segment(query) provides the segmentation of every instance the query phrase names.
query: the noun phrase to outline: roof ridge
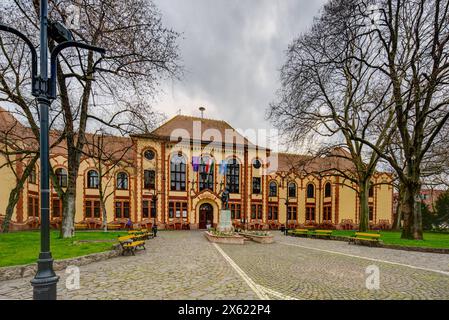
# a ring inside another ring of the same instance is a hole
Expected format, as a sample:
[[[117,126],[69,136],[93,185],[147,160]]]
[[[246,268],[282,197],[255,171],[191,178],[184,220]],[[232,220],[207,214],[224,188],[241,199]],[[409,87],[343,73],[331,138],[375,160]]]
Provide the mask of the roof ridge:
[[[225,124],[235,131],[236,131],[236,129],[228,123],[226,121],[217,119],[208,118],[204,118],[188,115],[176,115],[174,116],[150,132],[150,133],[155,134],[155,132],[172,122],[182,117],[183,118],[189,118],[189,119],[202,121],[204,120],[209,121],[220,122]]]

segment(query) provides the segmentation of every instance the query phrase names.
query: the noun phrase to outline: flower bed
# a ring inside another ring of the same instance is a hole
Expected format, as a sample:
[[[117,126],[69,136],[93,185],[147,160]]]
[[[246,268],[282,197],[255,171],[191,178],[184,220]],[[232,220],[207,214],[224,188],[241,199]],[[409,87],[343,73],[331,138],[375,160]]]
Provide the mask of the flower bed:
[[[269,244],[274,242],[274,238],[272,234],[268,232],[262,231],[254,231],[250,232],[246,231],[248,232],[241,232],[240,234],[244,237],[251,239],[253,241],[264,244]]]
[[[205,237],[211,242],[215,243],[234,244],[244,244],[244,237],[240,235],[233,233],[226,233],[215,231],[208,231],[204,232]]]

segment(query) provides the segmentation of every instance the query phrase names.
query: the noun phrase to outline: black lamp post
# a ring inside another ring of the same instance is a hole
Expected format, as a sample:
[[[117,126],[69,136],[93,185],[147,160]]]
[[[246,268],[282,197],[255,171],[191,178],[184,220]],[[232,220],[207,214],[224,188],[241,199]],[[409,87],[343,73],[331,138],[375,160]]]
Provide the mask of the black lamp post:
[[[284,230],[286,237],[288,234],[288,214],[289,198],[289,184],[287,180],[287,190],[285,203],[286,209],[286,221]]]
[[[31,281],[33,288],[33,299],[38,300],[55,300],[57,296],[56,286],[59,278],[55,273],[53,269],[53,260],[50,248],[49,194],[49,108],[52,100],[56,98],[56,66],[58,54],[64,49],[70,47],[77,47],[95,51],[104,54],[105,50],[100,48],[73,41],[71,32],[58,22],[52,23],[48,18],[48,5],[47,0],[41,0],[40,5],[40,73],[38,76],[37,67],[37,52],[31,41],[21,32],[13,28],[4,25],[0,25],[0,31],[5,31],[13,34],[21,38],[27,45],[31,51],[32,63],[32,95],[36,97],[39,105],[40,117],[40,194],[41,204],[40,209],[41,231],[41,246],[38,261],[38,269],[36,275]],[[48,75],[48,38],[49,36],[58,43],[51,53],[51,74],[49,79]]]

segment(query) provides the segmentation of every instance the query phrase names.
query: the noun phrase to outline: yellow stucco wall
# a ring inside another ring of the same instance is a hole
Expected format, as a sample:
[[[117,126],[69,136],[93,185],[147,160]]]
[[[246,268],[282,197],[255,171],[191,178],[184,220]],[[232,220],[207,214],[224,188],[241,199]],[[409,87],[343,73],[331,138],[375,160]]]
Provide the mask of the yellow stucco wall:
[[[246,221],[251,221],[251,203],[262,205],[263,218],[261,222],[268,223],[267,219],[268,205],[278,205],[279,224],[286,223],[286,210],[287,186],[291,181],[297,184],[297,196],[289,199],[289,205],[297,205],[297,224],[306,223],[306,206],[315,205],[316,223],[322,222],[324,202],[332,205],[332,223],[338,224],[345,220],[357,221],[358,208],[357,194],[343,179],[332,176],[326,177],[280,172],[265,175],[263,170],[253,168],[252,161],[257,158],[265,159],[266,151],[253,149],[241,150],[214,148],[204,148],[198,145],[184,145],[173,142],[143,138],[134,138],[133,165],[117,167],[103,179],[103,184],[109,184],[105,194],[112,193],[105,204],[109,222],[115,221],[115,201],[120,198],[130,202],[131,219],[136,222],[142,220],[142,201],[151,199],[155,192],[143,188],[143,170],[156,170],[157,220],[161,225],[177,219],[168,219],[169,201],[187,201],[188,221],[192,228],[198,227],[200,206],[204,203],[213,205],[214,215],[213,222],[218,223],[221,206],[220,193],[223,189],[224,177],[220,175],[218,165],[222,159],[236,157],[240,163],[240,194],[231,194],[231,203],[241,203],[242,212],[246,212]],[[92,159],[83,159],[80,165],[79,174],[77,181],[76,222],[84,221],[84,200],[98,198],[99,190],[87,188],[87,172],[97,167]],[[210,155],[215,159],[214,178],[214,190],[197,192],[198,173],[193,171],[191,163],[192,156]],[[375,224],[380,220],[391,220],[392,206],[392,186],[385,184],[375,186],[375,195],[372,199],[375,212]],[[180,152],[187,158],[187,191],[170,191],[170,156]],[[4,214],[10,190],[16,182],[9,168],[5,167],[0,170],[2,181],[0,188],[0,214]],[[117,172],[126,171],[129,177],[129,190],[115,190]],[[27,182],[23,192],[23,218],[27,219],[27,196],[29,192],[39,192],[39,186]],[[54,155],[51,159],[52,168],[67,167],[66,158],[62,155]],[[261,177],[262,194],[252,194],[252,177]],[[276,197],[268,197],[268,185],[270,181],[277,181],[278,193]],[[373,183],[379,183],[392,181],[387,174],[376,174]],[[313,184],[315,188],[315,196],[312,200],[306,197],[307,184]],[[143,157],[143,152],[149,148],[155,152],[155,160],[149,161]],[[327,182],[332,182],[331,198],[324,198],[324,187]],[[17,218],[15,213],[13,221]]]

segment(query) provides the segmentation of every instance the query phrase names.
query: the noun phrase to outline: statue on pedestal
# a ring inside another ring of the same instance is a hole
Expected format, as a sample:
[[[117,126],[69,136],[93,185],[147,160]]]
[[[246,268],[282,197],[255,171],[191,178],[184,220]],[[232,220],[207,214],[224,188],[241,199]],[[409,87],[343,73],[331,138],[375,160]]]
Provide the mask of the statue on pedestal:
[[[227,185],[222,193],[221,197],[222,205],[222,209],[227,210],[229,209],[229,191]]]
[[[223,232],[232,232],[234,228],[233,229],[231,218],[231,213],[229,209],[229,191],[227,185],[221,195],[222,207],[220,214],[220,218],[218,226],[217,225],[217,230]]]

